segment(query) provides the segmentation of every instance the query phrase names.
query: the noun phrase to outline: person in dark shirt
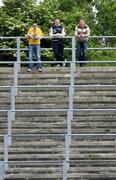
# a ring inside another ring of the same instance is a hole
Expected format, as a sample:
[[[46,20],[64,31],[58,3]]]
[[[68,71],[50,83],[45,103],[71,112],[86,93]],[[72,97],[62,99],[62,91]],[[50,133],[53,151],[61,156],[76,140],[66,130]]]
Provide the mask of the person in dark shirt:
[[[52,40],[53,44],[52,42],[53,47],[53,51],[56,59],[56,61],[61,61],[64,63],[58,63],[57,67],[58,66],[63,66],[65,65],[64,52],[64,41],[63,39],[65,35],[65,31],[63,26],[61,24],[59,19],[55,19],[53,25],[50,29],[49,35],[50,35],[51,38],[52,36]]]

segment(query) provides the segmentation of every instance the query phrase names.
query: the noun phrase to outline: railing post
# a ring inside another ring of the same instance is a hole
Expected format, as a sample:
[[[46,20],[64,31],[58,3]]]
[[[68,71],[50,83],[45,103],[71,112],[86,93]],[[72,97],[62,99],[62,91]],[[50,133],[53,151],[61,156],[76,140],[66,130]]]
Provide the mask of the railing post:
[[[74,62],[74,65],[75,65],[75,61],[76,61],[76,50],[75,50],[76,49],[76,40],[75,40],[75,36],[72,37],[72,62]],[[75,66],[74,66],[75,67]],[[75,70],[75,69],[74,70]]]
[[[0,161],[0,180],[4,180],[4,162],[2,161]]]
[[[65,159],[63,162],[63,180],[67,180],[68,176],[67,178],[67,163]]]
[[[69,135],[67,133],[65,136],[65,159],[67,166],[67,171],[69,168]]]
[[[71,124],[72,116],[72,112],[69,108],[67,111],[67,133],[69,136],[69,144],[71,144]]]
[[[18,35],[17,40],[17,57],[18,67],[18,71],[20,71],[20,64],[21,58],[21,54],[20,41],[20,37]]]
[[[15,120],[15,102],[16,94],[16,90],[14,86],[12,86],[11,89],[11,104],[12,116],[12,120]]]
[[[4,169],[7,170],[8,168],[8,135],[4,135],[4,164],[5,162]]]
[[[7,116],[8,120],[8,145],[11,145],[12,137],[11,138],[12,132],[12,111],[10,109],[8,112],[8,118]]]
[[[14,85],[15,87],[18,86],[18,64],[19,66],[18,62],[14,62]],[[15,97],[17,94],[17,87],[15,90]]]

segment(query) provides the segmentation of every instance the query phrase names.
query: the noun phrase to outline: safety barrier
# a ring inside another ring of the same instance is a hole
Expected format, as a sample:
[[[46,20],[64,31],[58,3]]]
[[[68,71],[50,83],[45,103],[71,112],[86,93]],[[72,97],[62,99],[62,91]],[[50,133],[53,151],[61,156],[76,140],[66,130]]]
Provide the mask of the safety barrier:
[[[9,163],[16,163],[8,161],[8,149],[10,144],[11,146],[12,142],[12,125],[13,121],[15,118],[15,112],[22,111],[26,112],[27,111],[33,111],[31,112],[38,111],[65,111],[67,112],[67,133],[65,136],[65,146],[64,150],[65,158],[63,162],[56,162],[56,163],[60,163],[63,167],[63,180],[67,180],[67,173],[69,169],[70,158],[69,157],[69,149],[71,142],[71,138],[73,135],[71,132],[71,123],[73,119],[73,112],[76,111],[103,111],[101,110],[108,111],[116,111],[116,109],[74,109],[73,104],[74,88],[78,86],[76,85],[75,87],[74,82],[75,74],[75,68],[76,64],[81,63],[78,61],[76,61],[76,55],[75,51],[76,47],[75,42],[75,37],[65,37],[67,38],[71,38],[72,40],[72,48],[64,48],[67,50],[72,50],[72,61],[70,62],[66,62],[70,64],[70,82],[69,86],[49,86],[49,85],[46,87],[60,87],[69,88],[69,108],[67,109],[40,109],[42,110],[37,109],[33,109],[17,110],[15,106],[15,99],[17,95],[17,90],[22,87],[25,88],[29,87],[30,88],[38,88],[41,86],[19,86],[18,83],[18,74],[20,70],[20,65],[22,64],[26,64],[29,62],[25,61],[21,61],[21,55],[20,55],[22,50],[27,50],[25,47],[25,49],[20,47],[20,40],[24,37],[0,37],[0,39],[16,39],[16,48],[7,48],[0,49],[0,50],[5,51],[14,51],[14,49],[17,53],[17,61],[13,62],[10,62],[10,64],[13,64],[14,68],[14,81],[13,86],[7,86],[7,87],[11,88],[11,109],[7,111],[8,113],[8,117],[7,115],[8,121],[8,132],[4,137],[4,162],[0,160],[0,180],[4,180],[4,173],[7,168]],[[114,47],[107,47],[103,48],[87,48],[90,50],[115,50],[116,48]],[[90,136],[88,135],[95,136],[100,136],[104,135],[105,137],[105,134],[75,134],[75,136],[87,136],[85,135]],[[103,38],[101,37],[108,38],[116,38],[116,36],[93,36],[89,38]],[[111,61],[90,61],[93,63],[103,63],[107,62],[111,63],[113,62]],[[92,87],[97,87],[99,86],[106,87],[109,85],[90,85]],[[9,64],[9,60],[8,62],[0,62],[0,64]],[[50,62],[41,62],[50,64],[53,63],[58,63],[56,62],[52,62],[48,61]],[[84,87],[89,85],[80,85],[79,86]],[[110,85],[108,86],[113,86],[115,87],[116,85]],[[110,134],[106,134],[106,136],[110,136]],[[36,163],[41,163],[44,161],[40,162],[39,161]],[[116,134],[111,134],[111,136],[115,135]],[[55,162],[50,162],[47,163],[55,163]],[[21,161],[23,162],[22,163],[22,164],[26,162]],[[21,162],[16,162],[20,164]],[[113,61],[114,64],[116,62],[114,61]],[[47,86],[43,86],[41,87],[45,87]],[[27,163],[31,163],[30,162],[27,162]],[[86,62],[89,63],[89,61]]]

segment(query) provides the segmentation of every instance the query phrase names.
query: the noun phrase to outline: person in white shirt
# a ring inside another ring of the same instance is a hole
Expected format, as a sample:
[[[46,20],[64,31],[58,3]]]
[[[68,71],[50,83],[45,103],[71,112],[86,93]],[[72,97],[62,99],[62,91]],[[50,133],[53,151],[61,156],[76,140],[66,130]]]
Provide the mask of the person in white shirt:
[[[75,28],[75,34],[77,42],[77,51],[76,49],[77,55],[77,60],[81,61],[80,62],[80,66],[85,66],[86,64],[87,58],[86,54],[87,50],[87,44],[90,34],[90,29],[88,25],[87,25],[83,19],[82,18],[79,22],[79,23]],[[82,61],[84,62],[81,62]]]

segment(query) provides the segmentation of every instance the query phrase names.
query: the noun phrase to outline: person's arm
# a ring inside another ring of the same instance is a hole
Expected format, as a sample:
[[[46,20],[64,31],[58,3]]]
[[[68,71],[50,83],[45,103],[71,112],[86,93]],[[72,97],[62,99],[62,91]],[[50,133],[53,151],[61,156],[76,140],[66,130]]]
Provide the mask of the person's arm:
[[[61,38],[65,37],[65,28],[63,26],[62,31],[61,33],[57,33],[56,35],[57,37],[61,37]]]
[[[50,37],[54,37],[52,26],[49,31],[49,35]]]
[[[29,29],[27,34],[28,38],[34,39],[33,38],[33,37],[30,32],[30,31]]]
[[[38,29],[38,34],[36,35],[36,39],[42,39],[43,37],[43,33],[41,29]]]
[[[87,27],[87,31],[86,34],[82,35],[85,37],[89,37],[90,35],[90,29],[91,28]]]
[[[75,36],[78,37],[79,37],[78,29],[76,25],[75,30]]]
[[[56,37],[57,37],[61,38],[59,37],[63,38],[65,35],[65,28],[63,26],[62,31],[63,32],[59,33],[53,34],[53,30],[51,26],[49,33],[50,37],[53,37],[51,38]]]

